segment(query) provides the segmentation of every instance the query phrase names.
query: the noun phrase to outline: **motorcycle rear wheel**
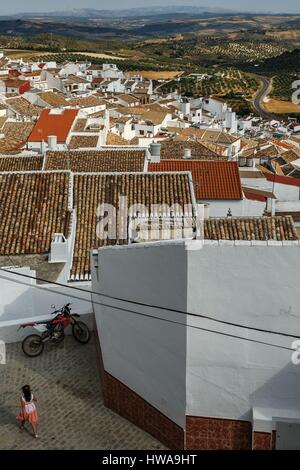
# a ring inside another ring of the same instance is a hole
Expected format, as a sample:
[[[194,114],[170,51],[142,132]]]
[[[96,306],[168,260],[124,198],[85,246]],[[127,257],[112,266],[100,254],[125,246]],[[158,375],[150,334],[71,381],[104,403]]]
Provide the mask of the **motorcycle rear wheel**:
[[[39,335],[30,335],[24,339],[22,343],[22,349],[25,355],[29,357],[36,357],[42,354],[42,353],[44,349],[44,343]]]

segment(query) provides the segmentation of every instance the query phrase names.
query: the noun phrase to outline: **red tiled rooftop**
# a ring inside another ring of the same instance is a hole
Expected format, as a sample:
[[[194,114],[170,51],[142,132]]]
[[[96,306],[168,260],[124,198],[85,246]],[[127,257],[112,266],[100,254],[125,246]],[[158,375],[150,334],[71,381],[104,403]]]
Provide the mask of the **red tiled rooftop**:
[[[48,137],[53,135],[57,137],[57,142],[66,142],[69,133],[78,114],[78,110],[72,109],[64,109],[61,114],[52,113],[50,109],[46,109],[42,111],[42,112],[40,117],[36,123],[28,139],[28,142],[40,142],[44,140],[46,141]]]
[[[218,161],[178,160],[165,160],[158,163],[151,163],[149,166],[149,172],[182,172],[191,171],[196,198],[203,200],[239,200],[243,198],[239,170],[238,166],[236,162]]]

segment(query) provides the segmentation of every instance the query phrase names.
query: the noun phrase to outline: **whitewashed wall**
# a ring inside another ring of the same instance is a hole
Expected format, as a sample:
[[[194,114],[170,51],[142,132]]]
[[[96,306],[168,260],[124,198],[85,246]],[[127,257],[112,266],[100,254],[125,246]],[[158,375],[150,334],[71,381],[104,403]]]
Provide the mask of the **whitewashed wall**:
[[[201,318],[189,317],[189,328],[132,314],[133,311],[183,323],[187,320],[183,315],[96,296],[98,302],[104,302],[106,306],[94,305],[102,349],[105,369],[115,377],[132,389],[180,426],[184,427],[184,414],[247,420],[252,420],[252,409],[266,408],[275,409],[270,416],[282,416],[286,409],[300,417],[300,366],[293,365],[291,361],[292,351],[272,347],[197,329],[202,328],[291,348],[294,339],[237,328]],[[98,262],[100,266],[93,274],[93,289],[110,295],[209,316],[225,321],[263,329],[277,330],[300,336],[300,298],[299,294],[300,278],[300,243],[258,242],[210,242],[192,241],[188,242],[164,242],[105,249],[100,251]],[[116,309],[115,305],[126,310]]]
[[[266,203],[264,202],[242,199],[244,200],[220,200],[206,201],[208,205],[209,211],[209,216],[214,218],[218,218],[227,217],[228,212],[230,208],[233,217],[258,217],[262,216],[266,207]]]
[[[91,296],[89,292],[75,291],[68,288],[47,284],[35,286],[35,281],[30,279],[0,271],[0,339],[9,342],[19,341],[25,336],[30,334],[28,329],[18,331],[19,325],[33,321],[45,320],[51,317],[52,310],[51,305],[55,305],[57,309],[67,303],[72,303],[72,311],[84,315],[93,312],[91,301]],[[35,271],[31,271],[29,268],[13,269],[26,275],[35,276]],[[76,286],[90,290],[90,283],[76,283]],[[71,298],[70,295],[81,298],[80,300]]]
[[[186,353],[186,334],[185,327],[131,313],[130,309],[145,314],[184,323],[186,319],[181,315],[116,301],[93,295],[93,300],[122,308],[129,311],[124,311],[95,304],[94,307],[102,351],[105,370],[137,393],[161,412],[183,427],[185,420],[185,375]],[[186,280],[187,276],[185,252],[179,247],[158,246],[155,250],[139,245],[132,248],[105,249],[100,251],[98,275],[99,284],[93,274],[93,291],[97,290],[113,296],[170,307],[185,308],[186,302]]]
[[[246,246],[231,246],[227,244],[213,244],[200,250],[188,252],[188,270],[189,276],[187,310],[193,313],[203,314],[226,321],[268,330],[284,332],[300,336],[300,298],[299,294],[300,278],[300,246],[297,244],[289,246]],[[294,415],[300,417],[300,366],[293,365],[290,359],[293,352],[225,336],[188,327],[187,378],[187,415],[206,416],[251,420],[252,408],[272,408],[277,410],[275,416],[281,416],[285,409],[293,410]],[[189,322],[195,326],[292,348],[293,339],[222,325],[212,321],[192,318]]]

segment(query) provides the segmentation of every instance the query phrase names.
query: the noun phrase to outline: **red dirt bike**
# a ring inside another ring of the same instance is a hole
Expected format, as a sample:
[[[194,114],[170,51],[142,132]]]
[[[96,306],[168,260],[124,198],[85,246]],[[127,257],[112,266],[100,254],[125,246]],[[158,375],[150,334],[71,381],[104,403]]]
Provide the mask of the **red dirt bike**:
[[[32,327],[41,333],[40,335],[34,334],[28,336],[23,340],[22,347],[24,354],[30,357],[36,357],[43,353],[45,342],[49,342],[57,344],[64,340],[64,331],[71,323],[72,327],[72,333],[75,339],[82,344],[86,344],[90,339],[90,332],[88,326],[82,322],[75,319],[81,316],[80,315],[71,313],[70,303],[64,306],[60,309],[52,312],[52,315],[57,315],[52,320],[37,322],[21,325],[20,328]]]

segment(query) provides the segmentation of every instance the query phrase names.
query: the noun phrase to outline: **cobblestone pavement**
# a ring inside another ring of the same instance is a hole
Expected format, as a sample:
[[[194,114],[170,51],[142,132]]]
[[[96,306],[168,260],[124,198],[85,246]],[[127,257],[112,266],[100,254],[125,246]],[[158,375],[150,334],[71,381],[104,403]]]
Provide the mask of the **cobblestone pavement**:
[[[7,365],[0,365],[0,449],[67,449],[116,450],[126,449],[130,450],[139,449],[153,450],[165,448],[159,442],[129,422],[104,407],[102,397],[96,358],[94,337],[88,345],[80,345],[71,337],[67,337],[64,344],[56,346],[47,345],[43,353],[40,357],[33,359],[25,357],[21,349],[21,343],[7,345]],[[19,410],[20,386],[29,383],[37,397],[40,416],[39,439],[34,439],[28,430],[21,431],[15,418]]]

